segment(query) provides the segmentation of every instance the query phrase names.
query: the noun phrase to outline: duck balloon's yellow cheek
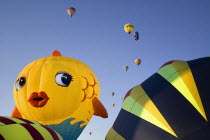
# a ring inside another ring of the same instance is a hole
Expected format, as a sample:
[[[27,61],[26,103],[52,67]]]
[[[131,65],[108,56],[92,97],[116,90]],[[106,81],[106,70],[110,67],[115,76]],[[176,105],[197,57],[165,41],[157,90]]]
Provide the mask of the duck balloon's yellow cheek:
[[[41,79],[42,83],[43,83],[40,88],[40,90],[44,91],[47,95],[49,98],[49,99],[46,105],[41,108],[46,112],[44,112],[44,116],[46,116],[50,117],[50,116],[46,114],[52,114],[54,115],[50,115],[54,117],[53,119],[58,119],[67,117],[75,112],[78,108],[81,103],[82,100],[84,95],[82,90],[81,87],[79,76],[76,73],[72,72],[68,72],[68,70],[63,71],[63,73],[57,72],[59,71],[55,69],[54,72],[51,73],[55,73],[46,77],[41,77],[44,79]],[[66,82],[66,80],[62,81],[60,77],[61,76],[68,78],[67,73],[71,74],[73,77],[73,79],[69,81],[71,82]],[[55,79],[50,79],[53,77]]]
[[[58,118],[62,117],[66,117],[70,115],[76,111],[81,103],[83,96],[82,90],[79,88],[73,85],[72,85],[68,87],[54,87],[49,90],[52,90],[54,94],[51,97],[50,95],[51,91],[49,94],[49,98],[50,98],[47,104],[46,103],[46,108],[48,108],[49,108],[49,110],[47,109],[46,110],[47,113],[51,108],[52,111],[52,109],[56,112],[57,112],[56,114]]]
[[[23,117],[29,117],[30,113],[29,115],[29,112],[27,112],[28,108],[26,107],[28,107],[27,94],[23,91],[25,90],[17,91],[15,87],[14,88],[13,92],[14,90],[14,98],[16,106],[20,112]]]

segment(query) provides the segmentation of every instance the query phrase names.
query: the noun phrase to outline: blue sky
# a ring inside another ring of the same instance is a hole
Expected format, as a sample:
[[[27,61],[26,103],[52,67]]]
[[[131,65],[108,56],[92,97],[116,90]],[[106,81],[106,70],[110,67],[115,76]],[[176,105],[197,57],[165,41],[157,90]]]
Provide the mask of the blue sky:
[[[44,57],[48,57],[53,50],[59,50],[63,56],[74,58],[79,60],[85,63],[93,69],[99,80],[101,87],[101,95],[100,99],[109,112],[109,119],[104,119],[94,116],[79,138],[78,140],[102,140],[113,123],[121,107],[123,101],[118,98],[124,95],[131,88],[147,79],[151,75],[156,72],[159,67],[166,62],[172,60],[189,60],[210,55],[210,0],[110,0],[103,0],[105,1],[94,0],[0,0],[0,45],[1,53],[0,58],[1,66],[0,71],[2,75],[0,94],[0,115],[5,116],[9,116],[14,106],[13,95],[13,85],[18,74],[24,66],[33,61]],[[140,35],[139,41],[134,40],[133,32],[129,35],[125,33],[123,27],[127,23],[132,23],[135,27],[134,31],[138,31]],[[76,13],[72,18],[66,13],[67,8],[72,6],[77,9]],[[140,66],[135,65],[134,60],[139,57],[142,61]],[[126,64],[131,68],[126,72],[123,68]],[[114,108],[110,106],[113,102],[117,105]],[[117,93],[113,98],[111,92]],[[91,137],[89,134],[90,130],[92,133]]]

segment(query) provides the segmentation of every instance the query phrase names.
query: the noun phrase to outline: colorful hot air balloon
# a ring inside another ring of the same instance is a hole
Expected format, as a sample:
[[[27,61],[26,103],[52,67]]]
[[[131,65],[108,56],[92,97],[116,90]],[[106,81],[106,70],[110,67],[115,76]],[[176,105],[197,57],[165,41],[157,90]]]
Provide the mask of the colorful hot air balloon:
[[[126,66],[123,68],[127,71],[129,68],[130,67]]]
[[[124,27],[125,32],[129,34],[134,30],[134,26],[132,24],[128,23],[129,24],[125,24]]]
[[[113,103],[112,106],[113,107],[116,105]]]
[[[72,58],[66,57],[61,56],[61,53],[55,50],[50,57],[42,58],[32,62],[25,67],[19,74],[15,83],[14,88],[14,98],[17,108],[13,111],[12,117],[21,117],[27,119],[34,120],[56,131],[62,136],[64,140],[76,140],[90,120],[93,115],[100,116],[104,118],[108,117],[107,111],[102,104],[98,99],[100,95],[100,89],[99,85],[98,80],[92,69],[82,62],[78,60]]]
[[[49,128],[42,125],[37,122],[30,120],[26,119],[22,119],[10,117],[4,116],[0,116],[0,140],[63,140],[63,138],[56,132]]]
[[[122,99],[122,97],[119,98]]]
[[[141,60],[139,59],[135,59],[135,63],[139,66],[141,62]]]
[[[76,12],[76,9],[73,7],[71,7],[67,9],[67,13],[72,17]]]
[[[125,96],[121,110],[111,129],[109,131],[106,136],[106,140],[177,140],[210,140],[210,100],[210,56],[189,61],[171,61],[165,64],[154,74],[142,83],[129,90]]]
[[[139,33],[138,32],[134,32],[134,38],[135,40],[139,40]]]

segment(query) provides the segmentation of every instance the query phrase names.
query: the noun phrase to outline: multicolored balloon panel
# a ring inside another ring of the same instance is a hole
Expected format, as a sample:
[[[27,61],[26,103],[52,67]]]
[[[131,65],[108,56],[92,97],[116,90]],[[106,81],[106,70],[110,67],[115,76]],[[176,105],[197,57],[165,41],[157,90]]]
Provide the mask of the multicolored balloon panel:
[[[42,125],[37,122],[31,120],[15,118],[3,116],[0,116],[0,140],[63,140],[63,138],[56,132]]]
[[[210,114],[210,56],[189,61],[171,61],[165,64],[154,74],[142,83],[134,87],[128,91],[124,98],[122,108],[112,127],[107,134],[106,140],[196,140],[200,139],[205,140],[210,140],[210,123],[209,125]]]

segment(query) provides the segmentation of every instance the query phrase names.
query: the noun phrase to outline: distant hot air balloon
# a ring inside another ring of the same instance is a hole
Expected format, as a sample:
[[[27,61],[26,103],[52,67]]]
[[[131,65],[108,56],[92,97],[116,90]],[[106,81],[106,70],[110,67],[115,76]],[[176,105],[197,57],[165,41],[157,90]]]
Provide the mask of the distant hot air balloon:
[[[116,95],[114,94],[116,93],[112,92],[112,96]]]
[[[92,133],[93,132],[89,132],[90,136]]]
[[[72,17],[76,12],[76,9],[73,7],[71,7],[67,9],[67,13]]]
[[[114,105],[116,104],[112,104],[112,107],[116,106]]]
[[[130,67],[126,66],[123,68],[127,71],[129,68]]]
[[[119,98],[122,99],[122,97]]]
[[[124,27],[125,32],[129,34],[134,30],[134,26],[132,24],[128,23],[129,24],[125,24]]]
[[[135,62],[138,66],[141,62],[141,60],[139,59],[135,59]]]
[[[138,32],[134,32],[134,38],[135,40],[139,40],[139,33]]]

